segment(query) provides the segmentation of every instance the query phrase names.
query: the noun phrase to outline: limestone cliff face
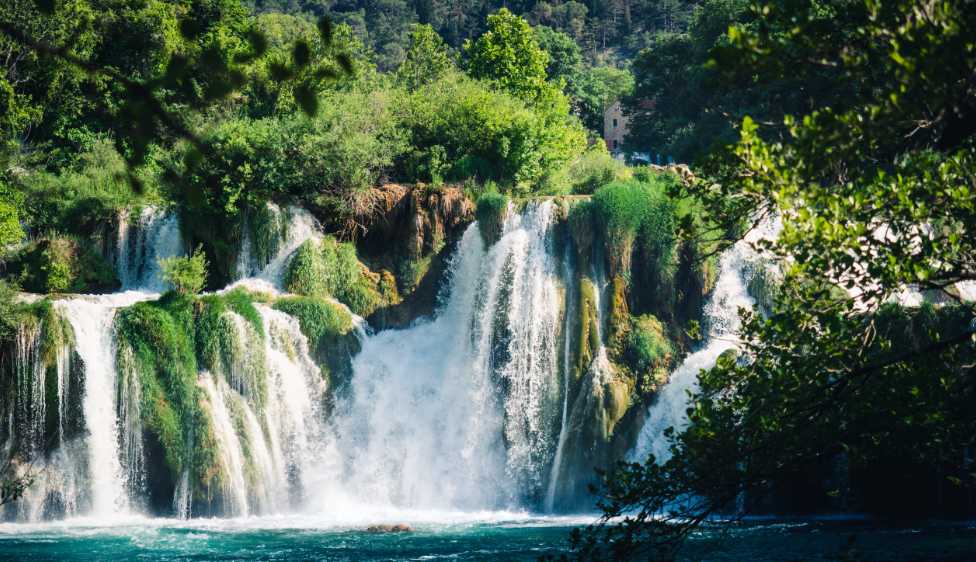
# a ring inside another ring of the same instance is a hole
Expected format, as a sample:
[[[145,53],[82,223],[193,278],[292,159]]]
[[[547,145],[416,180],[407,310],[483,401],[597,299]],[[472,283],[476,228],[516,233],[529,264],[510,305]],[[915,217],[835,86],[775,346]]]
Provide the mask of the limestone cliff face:
[[[459,186],[434,187],[421,184],[410,186],[395,184],[387,184],[371,190],[357,218],[358,229],[353,234],[361,258],[374,270],[387,270],[393,274],[402,299],[398,304],[378,310],[369,318],[370,324],[379,329],[405,326],[420,316],[431,314],[434,310],[438,290],[447,257],[463,227],[474,219],[474,205]]]

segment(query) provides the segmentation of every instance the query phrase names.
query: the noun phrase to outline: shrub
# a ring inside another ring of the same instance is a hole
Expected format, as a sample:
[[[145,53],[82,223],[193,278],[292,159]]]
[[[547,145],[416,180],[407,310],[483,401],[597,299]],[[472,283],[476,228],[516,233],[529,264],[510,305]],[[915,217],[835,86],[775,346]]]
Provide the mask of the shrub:
[[[26,291],[45,293],[85,292],[92,293],[115,289],[118,285],[113,267],[107,262],[87,244],[72,237],[54,236],[32,242],[10,257],[7,266],[8,276],[20,283]]]
[[[636,317],[632,317],[629,330],[624,340],[623,358],[627,365],[637,374],[649,374],[656,370],[666,367],[673,352],[672,346],[664,332],[664,328],[660,321],[652,315],[644,315]]]
[[[618,180],[626,179],[629,172],[625,164],[613,158],[602,145],[586,152],[569,167],[568,172],[571,192],[575,194],[592,194],[599,188]]]
[[[475,215],[477,220],[481,236],[486,247],[492,245],[501,238],[505,220],[508,213],[509,199],[506,195],[495,192],[484,192],[477,200]]]
[[[308,240],[301,245],[295,253],[288,265],[285,278],[285,287],[288,291],[299,295],[316,296],[322,297],[330,294],[327,282],[327,266],[324,255],[324,250],[316,240]]]
[[[509,93],[492,89],[485,84],[452,71],[440,79],[402,97],[397,106],[398,120],[408,132],[416,153],[424,155],[437,146],[437,160],[451,164],[441,172],[446,181],[461,181],[473,177],[483,182],[494,181],[506,188],[525,192],[541,188],[547,178],[561,169],[585,149],[585,133],[580,123],[568,114],[568,102],[558,93],[550,103],[529,105]],[[416,156],[399,158],[396,171],[407,181],[432,181],[434,177],[419,175]]]
[[[659,279],[669,273],[672,268],[676,241],[675,206],[665,193],[663,183],[644,183],[631,180],[614,182],[598,190],[593,197],[594,210],[599,224],[604,230],[608,261],[610,265],[611,274],[629,276],[632,254],[635,248],[641,252],[642,267],[646,267],[651,279]]]
[[[160,259],[159,264],[164,282],[171,286],[178,294],[183,295],[198,294],[206,284],[208,263],[201,247],[198,247],[190,257],[180,257],[176,256]]]
[[[23,238],[24,234],[21,227],[17,210],[14,206],[5,201],[0,201],[0,255],[6,246],[19,242]]]

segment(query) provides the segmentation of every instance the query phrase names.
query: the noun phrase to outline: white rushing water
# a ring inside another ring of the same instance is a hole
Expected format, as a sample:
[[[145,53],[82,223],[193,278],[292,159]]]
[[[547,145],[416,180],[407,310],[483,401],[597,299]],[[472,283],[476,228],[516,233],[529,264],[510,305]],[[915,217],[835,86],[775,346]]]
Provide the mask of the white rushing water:
[[[328,510],[340,505],[359,510],[387,506],[414,509],[489,509],[518,505],[523,495],[541,492],[555,446],[561,388],[557,334],[561,320],[560,269],[551,249],[554,205],[550,202],[530,206],[522,213],[509,213],[501,240],[486,250],[475,224],[466,229],[449,270],[452,276],[446,301],[434,319],[423,320],[406,330],[385,330],[366,339],[356,360],[348,398],[334,415],[332,452],[321,475],[323,492],[319,505]]]
[[[143,207],[138,216],[132,219],[127,209],[119,215],[116,256],[116,270],[124,291],[137,289],[158,292],[164,288],[160,273],[158,259],[186,254],[180,229],[178,216],[173,212],[151,206]]]
[[[109,517],[124,513],[128,507],[124,474],[120,459],[116,395],[117,378],[113,321],[117,309],[156,296],[153,294],[134,291],[101,296],[81,296],[66,300],[57,301],[57,305],[73,329],[76,352],[84,364],[84,388],[83,411],[88,436],[86,442],[88,453],[88,481],[92,516]]]
[[[707,331],[705,340],[700,348],[687,356],[671,375],[669,381],[659,392],[649,410],[636,444],[630,455],[632,460],[642,462],[652,453],[659,464],[671,458],[671,442],[665,437],[665,430],[672,426],[678,433],[687,426],[687,410],[689,403],[689,395],[698,389],[698,376],[701,371],[712,367],[723,352],[737,347],[737,335],[740,325],[740,309],[752,309],[756,302],[747,291],[748,278],[762,265],[762,256],[755,248],[755,243],[761,239],[773,239],[780,228],[777,222],[770,222],[762,225],[722,254],[715,288],[704,309],[705,327]]]
[[[300,207],[290,206],[284,209],[268,202],[265,219],[268,224],[263,228],[265,239],[261,241],[255,240],[250,224],[251,218],[245,219],[241,247],[238,253],[236,265],[236,279],[255,278],[265,280],[280,289],[289,258],[305,241],[322,238],[320,224],[308,211]],[[258,251],[259,241],[268,255],[262,256]]]

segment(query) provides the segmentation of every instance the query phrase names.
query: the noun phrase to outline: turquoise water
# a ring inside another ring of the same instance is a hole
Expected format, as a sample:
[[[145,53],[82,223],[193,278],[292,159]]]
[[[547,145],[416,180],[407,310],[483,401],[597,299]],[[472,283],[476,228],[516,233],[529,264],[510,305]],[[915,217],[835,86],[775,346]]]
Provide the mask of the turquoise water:
[[[65,561],[124,560],[535,560],[542,556],[566,553],[568,532],[575,526],[591,520],[587,517],[535,517],[524,514],[477,514],[441,524],[430,520],[414,523],[414,533],[368,534],[360,524],[350,526],[312,518],[293,517],[179,521],[139,519],[110,522],[75,521],[34,525],[0,524],[0,560]],[[739,524],[723,531],[708,529],[691,537],[679,560],[744,561],[834,560],[970,562],[976,560],[976,524],[933,525],[922,528],[884,527],[857,521],[764,521]]]

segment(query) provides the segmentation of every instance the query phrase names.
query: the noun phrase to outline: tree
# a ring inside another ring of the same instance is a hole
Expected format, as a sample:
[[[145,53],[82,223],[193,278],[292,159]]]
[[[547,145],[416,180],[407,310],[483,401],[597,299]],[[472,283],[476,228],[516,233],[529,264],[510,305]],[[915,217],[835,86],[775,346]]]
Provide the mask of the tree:
[[[535,26],[533,29],[540,48],[548,54],[548,63],[546,67],[546,73],[549,80],[554,83],[558,84],[562,82],[564,88],[577,80],[584,67],[582,52],[579,46],[569,35],[546,26]]]
[[[571,92],[576,102],[578,112],[585,125],[595,131],[602,131],[604,113],[612,104],[630,94],[634,86],[634,79],[632,74],[626,70],[608,66],[600,66],[585,70],[571,86]]]
[[[410,32],[410,45],[406,54],[406,58],[397,71],[397,79],[409,89],[414,89],[422,85],[438,80],[454,67],[446,45],[443,40],[429,24],[416,24]]]
[[[488,30],[475,41],[466,41],[464,47],[464,52],[467,59],[466,68],[471,77],[493,81],[517,96],[523,96],[533,101],[543,98],[551,87],[546,83],[546,67],[549,62],[548,54],[540,48],[538,41],[530,25],[524,19],[503,8],[496,13],[488,16]]]
[[[607,517],[624,516],[622,525],[596,526],[577,536],[577,545],[588,555],[674,552],[683,538],[710,515],[729,510],[746,493],[746,511],[778,481],[843,457],[868,493],[869,508],[884,511],[920,507],[944,514],[951,507],[937,498],[959,497],[976,487],[976,475],[964,452],[975,446],[974,311],[960,284],[976,280],[976,241],[966,234],[976,229],[976,87],[971,70],[976,66],[976,14],[965,0],[919,6],[916,2],[862,3],[774,2],[755,8],[756,25],[731,28],[727,47],[713,51],[718,71],[775,83],[787,79],[812,84],[826,76],[831,78],[807,115],[764,126],[747,117],[731,150],[714,154],[709,163],[710,177],[689,189],[723,232],[740,234],[757,221],[779,216],[783,226],[779,239],[763,244],[784,275],[769,315],[745,314],[740,360],[727,356],[701,375],[685,431],[672,435],[671,460],[624,464],[607,476],[601,504]],[[950,305],[903,308],[889,301],[908,287],[939,293]],[[891,503],[890,488],[927,490]]]
[[[13,205],[5,201],[0,201],[0,256],[5,247],[9,245],[20,241],[24,235],[23,229],[21,227],[17,210]]]

